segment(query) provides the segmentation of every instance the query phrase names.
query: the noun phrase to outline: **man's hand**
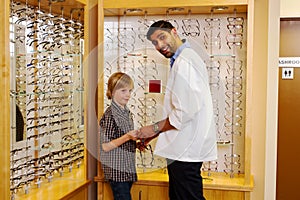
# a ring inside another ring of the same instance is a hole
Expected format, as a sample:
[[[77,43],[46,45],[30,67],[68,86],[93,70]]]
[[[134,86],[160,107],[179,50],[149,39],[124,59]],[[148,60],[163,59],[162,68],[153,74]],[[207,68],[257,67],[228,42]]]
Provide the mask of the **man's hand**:
[[[150,138],[158,134],[154,132],[153,129],[153,125],[149,125],[147,126],[141,127],[139,131],[140,131],[139,135],[137,136],[140,138]]]

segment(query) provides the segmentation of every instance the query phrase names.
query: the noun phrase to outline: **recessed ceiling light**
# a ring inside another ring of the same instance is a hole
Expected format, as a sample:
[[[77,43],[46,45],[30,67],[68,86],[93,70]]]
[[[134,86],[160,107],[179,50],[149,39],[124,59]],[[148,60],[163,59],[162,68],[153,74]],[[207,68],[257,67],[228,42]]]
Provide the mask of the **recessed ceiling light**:
[[[220,11],[226,10],[229,8],[226,6],[215,6],[211,8],[211,10],[215,10]]]
[[[132,8],[130,9],[126,9],[126,12],[131,13],[141,12],[144,10],[137,8]]]
[[[169,8],[166,10],[173,12],[177,12],[182,11],[185,9],[181,7],[171,7],[173,8]]]

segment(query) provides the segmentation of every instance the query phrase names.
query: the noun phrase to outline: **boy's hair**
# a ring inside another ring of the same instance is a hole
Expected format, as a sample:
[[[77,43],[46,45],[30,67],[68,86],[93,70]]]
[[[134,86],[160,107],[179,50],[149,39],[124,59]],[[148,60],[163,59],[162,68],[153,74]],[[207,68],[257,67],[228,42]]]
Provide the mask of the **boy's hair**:
[[[117,72],[113,74],[112,74],[109,79],[108,82],[106,96],[109,98],[107,99],[112,99],[112,95],[114,90],[122,88],[128,86],[134,88],[134,83],[131,77],[128,75],[122,72]]]
[[[162,30],[166,31],[171,32],[171,30],[175,27],[169,22],[164,20],[160,20],[155,22],[149,27],[149,29],[147,33],[147,39],[150,40],[151,40],[150,38],[153,33],[157,30]]]

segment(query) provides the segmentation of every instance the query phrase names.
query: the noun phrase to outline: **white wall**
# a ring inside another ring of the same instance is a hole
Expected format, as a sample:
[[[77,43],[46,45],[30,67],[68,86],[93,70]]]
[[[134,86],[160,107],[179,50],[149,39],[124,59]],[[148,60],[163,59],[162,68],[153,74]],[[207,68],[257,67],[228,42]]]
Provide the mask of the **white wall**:
[[[298,0],[280,0],[280,16],[285,18],[290,17],[300,17],[300,1]]]
[[[279,24],[276,12],[277,12],[279,6],[280,14],[280,18],[291,18],[300,17],[300,0],[280,0],[276,1],[269,1],[269,53],[268,64],[269,68],[268,73],[268,102],[267,109],[266,140],[265,148],[266,150],[265,154],[266,158],[265,163],[265,179],[264,196],[264,200],[276,200],[276,172],[277,150],[277,99],[275,102],[273,98],[279,99],[277,94],[278,88],[274,89],[274,85],[278,85],[278,69],[274,70],[272,66],[276,67],[278,60],[279,50],[277,46],[279,46],[279,34],[278,30],[280,30],[278,27]],[[278,41],[275,46],[274,41]]]

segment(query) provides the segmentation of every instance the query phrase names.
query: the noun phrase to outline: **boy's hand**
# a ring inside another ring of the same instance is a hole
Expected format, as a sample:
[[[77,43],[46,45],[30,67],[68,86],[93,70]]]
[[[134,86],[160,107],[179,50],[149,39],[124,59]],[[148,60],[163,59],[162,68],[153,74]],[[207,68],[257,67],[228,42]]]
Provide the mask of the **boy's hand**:
[[[130,131],[126,134],[129,136],[130,140],[132,140],[136,141],[138,138],[138,136],[140,131],[138,130],[133,130],[131,131]]]

